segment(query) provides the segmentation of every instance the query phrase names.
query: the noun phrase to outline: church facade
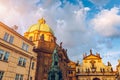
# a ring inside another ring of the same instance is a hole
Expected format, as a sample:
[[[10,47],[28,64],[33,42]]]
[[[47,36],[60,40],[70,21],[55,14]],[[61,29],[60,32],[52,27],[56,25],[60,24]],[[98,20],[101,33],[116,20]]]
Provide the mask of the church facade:
[[[116,71],[113,71],[113,70],[112,66],[110,62],[109,61],[107,65],[105,65],[102,61],[102,57],[101,59],[100,54],[96,53],[96,54],[95,56],[92,52],[92,50],[90,50],[90,54],[88,55],[84,54],[82,63],[81,64],[77,64],[76,69],[76,74],[77,80],[116,80]]]

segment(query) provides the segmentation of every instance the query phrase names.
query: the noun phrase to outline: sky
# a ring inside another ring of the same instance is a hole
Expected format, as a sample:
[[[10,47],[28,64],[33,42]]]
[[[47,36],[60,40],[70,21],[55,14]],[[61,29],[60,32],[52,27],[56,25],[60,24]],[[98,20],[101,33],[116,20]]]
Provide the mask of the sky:
[[[0,0],[0,21],[9,26],[9,27],[13,27],[15,25],[19,26],[17,31],[22,35],[23,35],[26,30],[33,24],[37,23],[38,20],[43,17],[46,21],[48,25],[52,28],[57,38],[57,43],[63,42],[63,47],[69,52],[67,53],[70,59],[76,62],[78,59],[81,63],[82,61],[84,52],[85,54],[86,52],[88,56],[89,54],[90,49],[92,49],[94,55],[96,52],[100,54],[102,58],[104,63],[107,64],[108,60],[111,63],[115,70],[115,68],[118,63],[118,61],[120,58],[120,1],[118,0],[68,0]]]

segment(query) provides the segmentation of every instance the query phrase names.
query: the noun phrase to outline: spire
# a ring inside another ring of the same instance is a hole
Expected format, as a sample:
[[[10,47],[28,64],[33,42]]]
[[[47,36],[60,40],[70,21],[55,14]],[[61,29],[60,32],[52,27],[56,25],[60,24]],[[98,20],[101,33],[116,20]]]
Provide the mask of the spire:
[[[41,19],[37,21],[41,24],[45,24],[46,22],[44,18],[41,18]]]

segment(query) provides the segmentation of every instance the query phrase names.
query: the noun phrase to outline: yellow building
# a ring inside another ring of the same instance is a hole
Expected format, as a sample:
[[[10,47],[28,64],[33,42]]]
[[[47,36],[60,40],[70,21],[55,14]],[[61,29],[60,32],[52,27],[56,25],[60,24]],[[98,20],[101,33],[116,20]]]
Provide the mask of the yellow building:
[[[0,80],[29,80],[27,79],[32,80],[36,79],[35,78],[34,75],[35,77],[36,69],[37,55],[36,53],[32,51],[34,44],[30,41],[24,37],[19,34],[15,31],[7,26],[1,22],[0,23]]]
[[[85,53],[83,57],[83,62],[80,64],[76,66],[76,72],[77,80],[116,80],[116,72],[114,72],[112,66],[110,62],[108,62],[108,65],[105,65],[102,61],[102,57],[101,59],[100,54],[96,53],[96,54],[95,56],[92,52],[92,50],[90,50],[90,54],[87,56]]]

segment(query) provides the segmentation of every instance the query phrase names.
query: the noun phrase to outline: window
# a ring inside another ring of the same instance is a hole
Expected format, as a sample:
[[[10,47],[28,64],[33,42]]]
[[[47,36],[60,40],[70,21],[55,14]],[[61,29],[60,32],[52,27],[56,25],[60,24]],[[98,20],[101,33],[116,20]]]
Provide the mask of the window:
[[[68,74],[73,74],[73,72],[72,71],[68,71]]]
[[[18,63],[18,65],[23,66],[25,67],[26,65],[26,59],[21,57],[20,56]]]
[[[32,62],[31,68],[34,69],[34,62]]]
[[[8,32],[7,34],[6,32],[4,35],[4,40],[7,41],[9,36]]]
[[[0,50],[0,60],[2,60],[4,54],[4,50]]]
[[[23,50],[28,51],[28,47],[29,47],[27,44],[23,43],[22,48]]]
[[[23,80],[23,75],[19,74],[16,74],[15,80]]]
[[[4,73],[3,71],[0,71],[0,80],[2,80]]]
[[[9,52],[5,51],[0,49],[0,60],[7,61],[8,61],[9,56]]]
[[[40,37],[40,40],[44,41],[44,35],[43,33]]]
[[[32,36],[28,39],[31,41],[32,41]]]
[[[14,36],[10,35],[7,33],[6,32],[3,39],[6,41],[7,41],[12,44],[14,39]],[[10,36],[10,37],[9,38],[9,36]]]
[[[32,77],[30,77],[30,80],[32,80]]]
[[[23,66],[27,65],[26,64],[26,59],[24,57],[23,62]]]
[[[9,53],[10,52],[5,52],[4,58],[3,59],[4,61],[8,61]]]
[[[18,65],[22,65],[22,61],[24,60],[21,59],[24,59],[20,57],[19,60]]]
[[[9,43],[11,43],[12,45],[14,38],[13,36],[12,36],[10,36]]]

